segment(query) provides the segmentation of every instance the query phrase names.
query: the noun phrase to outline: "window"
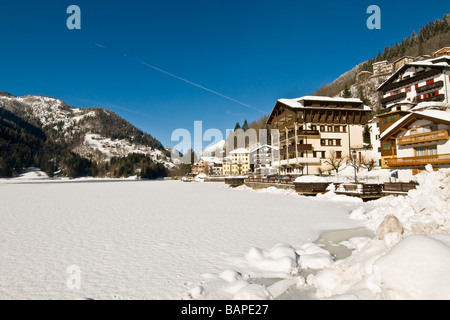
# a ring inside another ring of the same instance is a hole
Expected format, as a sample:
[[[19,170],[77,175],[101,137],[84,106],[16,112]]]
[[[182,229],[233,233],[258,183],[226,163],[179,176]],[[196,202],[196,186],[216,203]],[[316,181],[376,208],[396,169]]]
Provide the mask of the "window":
[[[337,151],[336,154],[336,158],[341,159],[342,159],[342,151]]]
[[[427,155],[427,148],[425,147],[421,148],[416,148],[415,151],[417,157],[422,157]]]
[[[427,152],[428,150],[428,155],[435,155],[439,154],[437,152],[437,146],[435,145],[436,146],[432,146],[428,147]]]
[[[397,116],[395,115],[391,115],[390,118],[390,122],[396,122],[397,120]]]
[[[384,144],[383,145],[383,150],[386,150],[384,151],[389,150],[391,149],[391,148],[390,144],[386,143]]]

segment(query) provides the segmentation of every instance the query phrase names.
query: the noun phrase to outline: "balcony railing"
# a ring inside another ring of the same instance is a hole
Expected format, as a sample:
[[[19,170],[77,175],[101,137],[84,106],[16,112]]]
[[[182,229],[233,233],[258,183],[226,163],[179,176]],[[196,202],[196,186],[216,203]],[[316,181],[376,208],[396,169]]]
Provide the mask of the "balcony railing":
[[[386,164],[390,167],[416,166],[420,166],[422,167],[429,164],[433,165],[442,164],[450,164],[450,154],[445,154],[441,155],[437,155],[417,157],[399,158],[388,159]]]
[[[319,136],[320,134],[321,133],[317,130],[297,130],[297,135],[300,136]],[[292,131],[288,133],[287,138],[290,139],[295,137],[295,131]],[[282,134],[280,134],[280,139],[281,141],[286,140],[286,134],[284,133]]]
[[[433,131],[425,133],[407,136],[397,138],[397,145],[407,145],[425,142],[444,140],[448,140],[449,139],[449,135],[447,130],[441,130],[439,131]]]
[[[392,102],[398,100],[402,100],[406,98],[407,94],[404,92],[391,96],[389,96],[380,100],[381,104],[386,104],[390,102]]]
[[[313,149],[312,145],[310,144],[299,144],[296,146],[291,146],[280,149],[280,155],[285,155],[288,153],[293,153],[297,151],[301,152],[306,151],[312,151]]]
[[[434,83],[420,87],[417,88],[416,91],[419,95],[420,94],[427,91],[443,87],[444,83],[443,81],[439,81]]]
[[[298,130],[297,133],[299,136],[316,136],[320,135],[319,131],[317,130]]]
[[[416,102],[430,102],[434,101],[441,102],[445,100],[445,95],[443,94],[438,94],[440,95],[432,96],[425,98],[419,99],[421,98],[417,97],[415,99]]]

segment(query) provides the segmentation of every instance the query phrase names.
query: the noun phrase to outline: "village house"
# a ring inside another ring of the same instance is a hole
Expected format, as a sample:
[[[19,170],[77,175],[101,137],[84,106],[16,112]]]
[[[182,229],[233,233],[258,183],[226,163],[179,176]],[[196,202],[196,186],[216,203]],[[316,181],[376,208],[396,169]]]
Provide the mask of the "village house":
[[[342,158],[349,157],[355,149],[360,159],[366,151],[363,137],[364,127],[368,122],[368,117],[371,111],[370,107],[364,105],[360,99],[335,98],[314,96],[306,96],[295,99],[284,99],[278,100],[267,122],[271,129],[278,133],[272,134],[272,145],[278,148],[272,151],[272,166],[277,167],[280,174],[309,175],[318,175],[325,166],[326,159],[331,157]]]
[[[217,157],[201,157],[200,161],[192,166],[192,173],[197,175],[202,174],[208,175],[209,176],[213,175],[217,176],[222,174],[222,159],[221,159]]]
[[[222,170],[224,176],[232,175],[236,176],[245,175],[250,172],[250,151],[244,148],[240,148],[232,151],[230,153],[226,158],[225,156]]]
[[[379,136],[385,136],[382,134],[401,119],[409,114],[418,105],[424,105],[424,102],[435,102],[444,104],[448,104],[448,100],[450,87],[450,55],[438,58],[413,62],[405,65],[398,70],[377,89],[384,95],[381,101],[384,108],[381,114],[377,115],[379,123]],[[397,157],[397,150],[396,139],[391,139],[381,138],[380,144],[381,164],[383,168],[390,168],[388,164],[389,160]]]
[[[418,103],[426,101],[436,101],[449,103],[448,99],[450,90],[450,56],[445,56],[428,60],[412,62],[403,66],[385,81],[377,90],[383,94],[383,98],[380,101],[383,107],[389,108],[395,104],[404,100]]]
[[[373,64],[373,75],[376,76],[384,75],[393,73],[394,71],[394,65],[390,63],[386,60],[382,61],[380,61]]]
[[[394,72],[398,70],[405,65],[410,63],[413,62],[414,62],[414,57],[409,56],[405,56],[396,60],[393,64],[394,68]]]
[[[202,159],[200,159],[200,161],[192,166],[192,171],[191,169],[192,174],[196,174],[197,175],[202,174],[209,175],[210,169],[210,168],[207,162]]]
[[[436,58],[444,56],[450,56],[450,47],[445,47],[439,50],[434,53],[434,57]]]
[[[392,169],[398,169],[400,181],[408,181],[412,180],[413,176],[424,170],[426,165],[431,164],[437,170],[450,167],[450,143],[449,139],[450,121],[450,110],[443,105],[439,108],[436,103],[434,107],[427,107],[423,109],[420,105],[416,107],[408,114],[394,124],[381,135],[382,141],[395,141],[396,150],[395,155],[389,158],[386,163],[386,167]]]
[[[250,152],[250,170],[256,174],[261,175],[267,175],[271,174],[272,166],[272,146],[266,144],[266,145],[259,146]]]

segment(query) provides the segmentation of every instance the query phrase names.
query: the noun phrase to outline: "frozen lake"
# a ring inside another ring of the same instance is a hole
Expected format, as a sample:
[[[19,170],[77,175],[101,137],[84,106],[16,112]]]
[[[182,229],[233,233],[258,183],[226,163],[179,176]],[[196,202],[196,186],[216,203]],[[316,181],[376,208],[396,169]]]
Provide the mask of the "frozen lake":
[[[0,299],[182,299],[195,286],[228,269],[238,269],[236,262],[253,247],[269,249],[280,243],[287,243],[295,247],[314,241],[325,231],[360,227],[363,222],[349,219],[349,213],[360,205],[354,201],[334,202],[290,195],[230,189],[222,183],[184,183],[172,181],[125,181],[121,182],[44,182],[34,183],[0,182]],[[216,292],[212,298],[229,298]],[[68,279],[75,282],[79,288],[68,285]],[[74,270],[75,274],[67,273]]]

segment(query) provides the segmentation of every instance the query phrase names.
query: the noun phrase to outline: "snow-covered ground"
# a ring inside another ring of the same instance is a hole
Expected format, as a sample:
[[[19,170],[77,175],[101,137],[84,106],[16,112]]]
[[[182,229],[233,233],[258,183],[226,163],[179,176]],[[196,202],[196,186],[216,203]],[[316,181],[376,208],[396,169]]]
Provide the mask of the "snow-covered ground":
[[[348,218],[354,204],[323,203],[310,199],[282,194],[260,193],[229,189],[224,183],[184,183],[173,181],[79,182],[26,183],[18,181],[0,181],[0,299],[76,299],[80,298],[107,299],[180,299],[192,297],[204,297],[198,291],[200,286],[206,292],[207,282],[224,271],[237,269],[236,261],[245,256],[252,247],[270,248],[279,243],[288,243],[298,247],[315,240],[325,230],[359,227],[362,223]],[[80,290],[69,290],[66,283],[73,275],[66,272],[76,270],[76,265],[80,272]],[[229,293],[221,290],[220,283],[213,294],[215,298],[228,297]]]
[[[450,234],[449,200],[450,171],[433,172],[432,168],[419,175],[420,186],[405,196],[391,196],[365,203],[358,199],[330,193],[316,197],[303,197],[292,191],[273,188],[254,190],[244,186],[232,189],[221,183],[184,183],[171,181],[147,182],[73,182],[25,183],[18,181],[0,182],[1,219],[0,230],[0,299],[226,299],[450,299]]]

